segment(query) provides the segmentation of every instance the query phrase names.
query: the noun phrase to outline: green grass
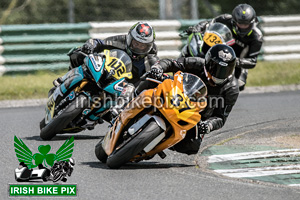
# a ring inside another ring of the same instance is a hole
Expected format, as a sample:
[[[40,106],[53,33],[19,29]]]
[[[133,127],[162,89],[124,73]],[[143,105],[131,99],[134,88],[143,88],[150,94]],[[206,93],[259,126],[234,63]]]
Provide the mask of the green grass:
[[[64,71],[58,71],[54,72],[44,71],[40,71],[29,74],[5,75],[0,78],[0,82],[2,87],[0,87],[0,100],[24,99],[47,98],[48,90],[53,87],[52,83],[54,79],[58,78],[66,73],[67,69]]]
[[[37,98],[47,98],[47,94],[49,89],[53,87],[52,82],[55,79],[63,75],[67,72],[67,69],[54,72],[45,71],[41,71],[30,73],[25,74],[9,75],[5,75],[0,78],[0,82],[2,87],[0,87],[0,100],[24,99]],[[276,62],[267,62],[259,61],[257,65],[254,69],[250,69],[248,75],[247,86],[262,86],[279,85],[300,84],[300,60],[296,61]]]
[[[279,85],[300,84],[300,61],[298,60],[293,60],[295,61],[267,62],[259,61],[254,69],[250,69],[249,72],[247,82],[247,86],[262,86]]]

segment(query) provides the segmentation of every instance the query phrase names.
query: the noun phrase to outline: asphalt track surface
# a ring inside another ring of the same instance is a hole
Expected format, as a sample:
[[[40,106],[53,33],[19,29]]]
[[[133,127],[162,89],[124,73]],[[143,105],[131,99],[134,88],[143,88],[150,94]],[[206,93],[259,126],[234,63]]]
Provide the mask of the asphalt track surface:
[[[276,184],[248,181],[225,177],[212,172],[206,168],[205,158],[200,154],[212,144],[217,144],[227,139],[253,132],[260,132],[252,135],[251,140],[260,141],[260,137],[266,138],[275,134],[280,135],[292,132],[299,133],[300,91],[254,94],[241,94],[236,105],[230,115],[226,124],[221,130],[213,132],[205,138],[198,155],[189,156],[171,151],[166,151],[167,156],[164,160],[157,156],[152,160],[129,164],[117,170],[111,170],[97,160],[94,154],[94,146],[107,130],[107,124],[97,126],[93,131],[87,131],[75,135],[75,144],[73,156],[76,161],[74,172],[67,182],[69,184],[77,184],[78,190],[78,199],[167,199],[173,200],[196,199],[248,200],[253,199],[291,200],[300,198],[300,187],[289,187]],[[42,141],[39,137],[39,122],[43,117],[45,109],[41,106],[36,107],[4,108],[0,109],[1,143],[0,147],[1,155],[1,199],[8,199],[8,183],[16,184],[14,177],[14,169],[19,165],[14,150],[14,135],[22,139],[25,144],[30,148],[33,153],[38,153],[37,146],[50,144],[52,148],[50,153],[55,153],[58,149],[70,135],[58,135],[51,141]],[[34,184],[43,184],[43,182],[34,182]]]

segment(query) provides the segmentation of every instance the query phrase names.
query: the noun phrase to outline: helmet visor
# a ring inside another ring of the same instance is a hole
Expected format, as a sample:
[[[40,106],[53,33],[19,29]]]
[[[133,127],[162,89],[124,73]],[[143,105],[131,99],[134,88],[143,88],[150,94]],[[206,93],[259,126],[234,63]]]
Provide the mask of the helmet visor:
[[[245,23],[236,23],[235,26],[237,30],[237,33],[242,37],[243,37],[249,34],[253,28],[254,27],[254,23],[247,24]]]
[[[209,71],[211,78],[215,84],[222,84],[232,75],[234,68],[227,65],[229,64],[222,62],[217,63],[215,62],[214,62],[210,69],[213,69]]]
[[[136,54],[148,54],[150,51],[152,47],[152,43],[143,43],[136,40],[130,35],[132,34],[129,34],[128,37],[128,41],[130,41],[130,43],[128,45],[131,51]]]

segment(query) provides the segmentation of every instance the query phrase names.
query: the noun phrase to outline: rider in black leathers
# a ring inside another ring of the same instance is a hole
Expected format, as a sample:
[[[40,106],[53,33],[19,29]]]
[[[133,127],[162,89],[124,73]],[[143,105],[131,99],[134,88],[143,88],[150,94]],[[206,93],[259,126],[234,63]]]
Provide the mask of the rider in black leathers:
[[[138,85],[140,81],[140,77],[147,71],[149,71],[151,66],[159,59],[157,55],[157,47],[155,43],[155,32],[153,28],[147,23],[142,22],[138,22],[132,26],[129,31],[128,34],[112,36],[107,38],[103,40],[97,39],[90,39],[81,47],[72,49],[68,54],[70,58],[70,65],[69,70],[77,67],[84,63],[85,56],[80,53],[79,50],[87,54],[97,52],[101,52],[105,49],[119,49],[124,51],[131,57],[132,61],[132,79],[126,79],[127,83],[123,86],[123,90],[119,98],[121,99],[125,97],[127,92],[132,91]],[[49,91],[48,96],[52,94],[56,87],[60,85],[63,82],[61,77],[53,81],[54,87]],[[120,109],[117,107],[113,110],[118,113]],[[120,107],[124,106],[122,105],[116,104]]]
[[[79,67],[83,62],[84,56],[77,51],[81,50],[86,53],[99,52],[103,51],[105,49],[120,49],[126,52],[132,59],[133,66],[132,70],[133,78],[128,80],[128,82],[137,85],[139,81],[140,76],[147,71],[149,71],[151,66],[158,60],[157,53],[157,47],[154,42],[155,38],[155,34],[154,30],[148,23],[138,22],[131,27],[127,35],[118,35],[109,37],[103,40],[97,39],[89,39],[81,48],[73,50],[69,53],[71,66],[69,68]]]
[[[246,4],[240,4],[234,8],[231,15],[229,14],[225,14],[215,17],[211,22],[219,22],[224,24],[229,27],[232,32],[236,44],[232,45],[237,57],[237,64],[236,68],[235,75],[239,80],[240,90],[243,90],[246,83],[248,73],[248,69],[251,69],[255,67],[257,62],[257,58],[260,52],[263,42],[263,36],[261,32],[257,27],[258,22],[255,11],[250,5]],[[189,28],[185,31],[189,34],[193,32],[203,32],[206,28],[209,23],[208,21],[203,21],[198,24]]]
[[[204,111],[201,112],[201,122],[198,123],[198,130],[199,134],[206,134],[214,130],[222,128],[225,123],[228,116],[236,102],[239,94],[238,81],[233,75],[233,73],[236,63],[236,57],[232,48],[223,44],[217,44],[209,49],[205,59],[198,57],[194,57],[180,58],[176,60],[166,59],[161,60],[151,67],[151,71],[152,75],[159,78],[163,72],[177,72],[178,70],[194,74],[201,78],[207,86],[207,106]],[[200,148],[201,138],[196,136],[196,134],[191,133],[186,135],[186,138],[174,146],[173,149],[179,152],[189,154],[196,154]],[[139,93],[149,87],[150,82],[144,81],[137,87],[136,92]],[[189,131],[195,131],[193,129]]]

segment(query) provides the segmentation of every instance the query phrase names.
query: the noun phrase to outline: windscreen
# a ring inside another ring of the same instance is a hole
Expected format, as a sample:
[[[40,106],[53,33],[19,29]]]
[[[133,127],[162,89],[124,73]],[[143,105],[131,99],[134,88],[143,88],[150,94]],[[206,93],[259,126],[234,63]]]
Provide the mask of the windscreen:
[[[197,102],[201,101],[204,96],[206,96],[207,92],[207,90],[206,86],[201,79],[197,76],[193,75],[189,73],[184,73],[183,76],[183,89],[185,94],[189,97],[191,101]]]
[[[234,40],[231,32],[229,28],[225,25],[221,23],[216,22],[216,23],[211,24],[206,31],[206,32],[210,33],[214,33],[220,37],[222,41],[223,44],[232,45],[231,43],[234,43]]]

